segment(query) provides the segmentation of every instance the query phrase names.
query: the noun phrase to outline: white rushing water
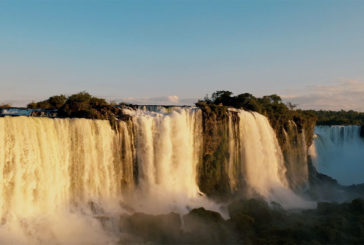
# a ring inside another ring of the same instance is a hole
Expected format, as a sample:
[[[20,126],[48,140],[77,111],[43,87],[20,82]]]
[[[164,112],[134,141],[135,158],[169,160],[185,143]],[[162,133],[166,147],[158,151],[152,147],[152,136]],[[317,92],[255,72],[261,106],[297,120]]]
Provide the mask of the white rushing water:
[[[118,177],[123,178],[123,170],[115,166],[127,165],[127,158],[124,163],[112,153],[120,148],[119,141],[107,121],[94,121],[82,119],[71,120],[38,118],[14,117],[16,118],[0,118],[0,213],[2,224],[0,231],[0,244],[97,244],[109,242],[113,238],[102,230],[100,225],[92,218],[93,214],[91,208],[96,205],[110,212],[116,212],[120,208],[117,204],[121,199]]]
[[[252,192],[254,192],[264,197],[269,201],[274,201],[280,203],[285,207],[289,208],[296,207],[312,207],[313,203],[307,202],[294,193],[289,187],[285,174],[286,170],[282,153],[274,131],[267,118],[260,114],[255,112],[250,112],[238,110],[239,122],[239,143],[230,144],[231,157],[240,156],[240,160],[242,176],[245,176],[246,182]],[[236,175],[232,176],[229,170],[230,179],[234,179]],[[230,160],[230,164],[236,162],[236,160]],[[230,123],[230,133],[232,130],[232,126]],[[234,183],[237,182],[233,180],[230,182]],[[239,155],[235,151],[240,151]],[[230,169],[235,168],[231,165]]]
[[[134,125],[136,130],[136,157],[139,169],[139,182],[135,197],[132,202],[135,208],[141,211],[156,213],[162,213],[168,210],[181,213],[186,213],[190,207],[195,207],[204,206],[217,211],[217,205],[207,200],[200,191],[197,182],[197,169],[200,159],[202,148],[202,118],[201,111],[194,109],[184,109],[178,108],[169,112],[163,111],[154,112],[143,110],[129,111],[133,118]],[[144,197],[141,201],[140,194]]]
[[[168,113],[152,113],[139,110],[134,114],[132,122],[120,122],[118,132],[113,131],[108,121],[79,119],[59,119],[16,117],[0,118],[0,216],[1,220],[0,233],[0,244],[113,244],[118,238],[118,229],[103,229],[98,221],[104,217],[118,217],[120,213],[139,211],[150,213],[167,213],[173,211],[185,214],[190,208],[203,206],[207,208],[217,210],[217,205],[201,195],[197,183],[196,177],[201,147],[202,133],[202,123],[201,114],[192,109],[181,109]]]
[[[116,244],[121,235],[118,226],[118,218],[120,214],[138,212],[157,214],[173,212],[186,213],[192,208],[203,206],[208,209],[219,211],[219,206],[200,192],[198,184],[198,165],[201,161],[203,143],[202,114],[200,110],[193,108],[171,108],[163,111],[131,110],[127,112],[133,117],[129,122],[119,122],[117,131],[113,130],[108,121],[79,119],[57,119],[22,117],[0,117],[0,244],[68,244]],[[232,189],[236,189],[240,180],[244,177],[251,193],[256,193],[270,201],[279,202],[286,207],[301,207],[307,204],[290,190],[286,180],[282,154],[274,132],[266,118],[260,114],[237,110],[238,123],[229,122],[230,134],[229,144],[230,154],[228,173]]]
[[[318,171],[334,178],[340,183],[346,185],[364,183],[364,140],[360,136],[360,126],[316,126],[315,131],[316,136],[313,147],[310,150],[315,165]]]

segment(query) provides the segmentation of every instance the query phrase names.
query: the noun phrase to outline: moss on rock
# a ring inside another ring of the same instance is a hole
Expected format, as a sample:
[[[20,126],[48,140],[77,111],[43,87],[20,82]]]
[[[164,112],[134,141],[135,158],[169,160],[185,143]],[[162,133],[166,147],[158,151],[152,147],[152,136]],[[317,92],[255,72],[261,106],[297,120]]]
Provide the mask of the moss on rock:
[[[203,147],[202,160],[199,165],[198,176],[198,181],[201,191],[210,196],[221,197],[228,195],[230,191],[229,182],[226,170],[229,159],[229,147],[228,114],[227,107],[216,105],[209,105],[205,103],[199,103],[198,106],[202,111],[203,123]]]

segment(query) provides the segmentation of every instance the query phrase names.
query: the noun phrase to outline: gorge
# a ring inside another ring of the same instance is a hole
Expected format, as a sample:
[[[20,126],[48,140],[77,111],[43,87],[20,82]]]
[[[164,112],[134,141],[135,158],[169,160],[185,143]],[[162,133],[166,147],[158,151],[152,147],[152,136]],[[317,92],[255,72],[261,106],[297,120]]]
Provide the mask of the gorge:
[[[350,126],[317,126],[315,130],[316,138],[313,147],[315,147],[314,162],[319,172],[323,173],[336,179],[340,183],[346,185],[359,184],[363,183],[363,178],[362,174],[364,171],[364,141],[361,136],[361,126],[352,125]]]

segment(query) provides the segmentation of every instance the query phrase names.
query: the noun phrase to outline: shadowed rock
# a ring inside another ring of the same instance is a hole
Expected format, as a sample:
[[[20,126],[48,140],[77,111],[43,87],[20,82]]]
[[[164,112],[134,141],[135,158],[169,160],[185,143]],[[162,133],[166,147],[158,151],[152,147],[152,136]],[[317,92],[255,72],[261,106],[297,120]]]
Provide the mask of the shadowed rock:
[[[141,213],[136,213],[130,216],[122,216],[120,223],[121,231],[125,231],[131,233],[137,237],[141,238],[144,242],[151,241],[160,243],[164,244],[179,240],[181,235],[181,220],[179,215],[175,213],[172,213],[160,215],[152,215]]]

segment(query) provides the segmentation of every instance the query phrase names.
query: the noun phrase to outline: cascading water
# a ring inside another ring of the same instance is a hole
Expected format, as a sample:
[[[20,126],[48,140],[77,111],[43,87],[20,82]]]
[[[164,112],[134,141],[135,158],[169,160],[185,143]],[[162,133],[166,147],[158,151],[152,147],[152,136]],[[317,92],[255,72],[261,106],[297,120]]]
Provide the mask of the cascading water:
[[[284,161],[282,153],[274,131],[270,125],[268,119],[259,113],[240,110],[237,111],[239,118],[238,136],[239,143],[230,143],[230,155],[232,159],[230,160],[229,175],[232,183],[236,183],[235,179],[238,175],[230,169],[236,169],[237,167],[231,164],[238,163],[242,172],[240,175],[245,178],[245,183],[250,187],[250,191],[258,194],[266,198],[267,200],[281,203],[284,207],[312,207],[312,203],[305,201],[298,196],[290,189],[286,179]],[[231,135],[235,135],[236,131],[230,121],[230,129]],[[240,161],[236,159],[236,157],[240,157]]]
[[[201,111],[191,108],[187,109],[177,108],[169,112],[156,110],[152,112],[145,110],[127,111],[132,116],[135,128],[136,157],[138,169],[138,187],[135,198],[132,202],[135,208],[140,211],[156,213],[163,213],[167,210],[182,213],[187,212],[190,207],[206,206],[215,210],[218,208],[211,202],[207,201],[200,192],[197,182],[197,166],[200,160],[202,141],[202,124]],[[140,195],[145,198],[140,201]]]
[[[124,122],[120,128],[124,138],[124,147],[119,139],[119,135],[114,132],[107,121],[76,119],[56,119],[18,117],[14,118],[0,118],[0,215],[2,223],[0,230],[0,244],[100,244],[110,242],[115,238],[111,235],[106,233],[98,223],[91,217],[96,213],[100,214],[120,212],[120,208],[118,204],[122,199],[122,184],[130,182],[131,157],[126,155],[122,158],[115,152],[121,152],[122,147],[130,148],[130,135]],[[97,212],[93,212],[97,207],[101,207]]]
[[[132,121],[119,123],[117,132],[113,130],[108,121],[79,119],[58,119],[15,117],[0,118],[0,216],[1,220],[0,235],[0,244],[109,244],[117,240],[118,230],[105,231],[97,220],[109,217],[118,217],[120,213],[139,211],[151,213],[165,213],[173,211],[185,214],[190,208],[203,206],[216,211],[218,206],[200,194],[196,179],[197,165],[199,161],[201,146],[201,113],[194,109],[179,109],[168,113],[161,113],[138,110],[134,112]]]
[[[314,163],[318,171],[334,178],[341,184],[347,185],[354,184],[359,184],[364,182],[364,140],[360,136],[360,126],[316,126],[315,131],[316,137],[313,145],[310,150]]]
[[[125,110],[132,117],[128,122],[120,121],[114,131],[108,121],[79,119],[56,119],[25,117],[0,117],[0,244],[116,244],[121,236],[118,225],[120,214],[138,212],[156,214],[172,212],[185,213],[192,208],[203,206],[209,210],[221,211],[218,205],[201,193],[198,184],[198,167],[202,160],[203,142],[203,125],[202,112],[195,108],[168,108],[168,110],[155,108],[151,112],[145,109]],[[266,117],[256,113],[236,110],[234,118],[229,113],[229,161],[225,169],[229,178],[231,189],[237,190],[243,181],[251,192],[264,197],[268,200],[279,202],[286,207],[300,207],[308,205],[289,189],[286,179],[282,153],[275,135]]]
[[[296,123],[290,120],[286,126],[286,129],[283,129],[283,132],[285,140],[282,149],[285,161],[285,165],[287,170],[286,174],[290,187],[296,190],[300,191],[309,188],[308,182],[309,178],[308,163],[308,153],[307,144],[305,136],[306,133],[304,129],[299,130]]]

